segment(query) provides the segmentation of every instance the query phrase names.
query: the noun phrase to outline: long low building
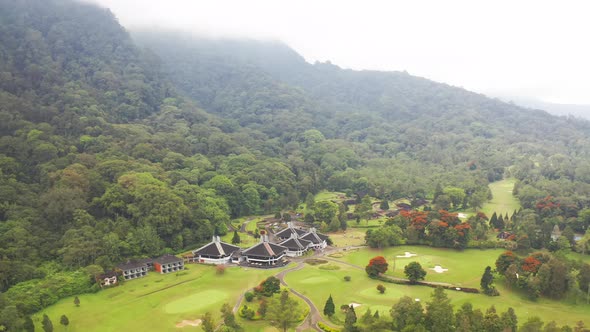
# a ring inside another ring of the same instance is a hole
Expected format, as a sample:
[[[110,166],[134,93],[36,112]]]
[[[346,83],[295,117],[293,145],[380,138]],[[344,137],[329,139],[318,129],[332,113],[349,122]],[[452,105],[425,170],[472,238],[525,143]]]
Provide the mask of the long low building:
[[[170,273],[179,271],[184,270],[184,262],[182,258],[179,258],[173,255],[165,255],[158,258],[153,261],[154,270],[162,274]]]
[[[121,274],[125,280],[129,280],[144,277],[148,274],[148,266],[146,262],[130,261],[129,262],[123,263],[116,267],[121,270]]]

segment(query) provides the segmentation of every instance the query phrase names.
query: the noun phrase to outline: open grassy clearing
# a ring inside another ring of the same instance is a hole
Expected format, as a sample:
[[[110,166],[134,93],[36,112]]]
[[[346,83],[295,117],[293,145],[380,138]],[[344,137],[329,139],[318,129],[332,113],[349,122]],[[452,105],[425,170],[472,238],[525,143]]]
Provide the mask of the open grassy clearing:
[[[162,275],[151,272],[145,278],[128,281],[123,285],[101,291],[95,294],[79,295],[81,307],[74,307],[73,298],[65,299],[35,315],[34,319],[37,331],[41,331],[41,319],[44,313],[51,318],[56,331],[66,330],[59,324],[59,317],[64,314],[70,319],[69,331],[180,331],[174,325],[183,320],[192,320],[200,318],[205,312],[210,311],[218,320],[220,316],[219,310],[222,304],[226,302],[233,306],[244,291],[255,286],[267,277],[280,271],[279,269],[263,270],[233,267],[227,269],[224,275],[217,275],[213,266],[191,264],[186,274],[176,275]],[[183,331],[200,331],[201,327],[183,327]],[[264,331],[257,329],[251,330],[247,328],[246,331]]]
[[[419,261],[427,271],[426,280],[450,283],[467,287],[478,288],[482,273],[487,265],[493,266],[497,257],[503,250],[499,249],[487,250],[473,250],[457,251],[449,249],[414,246],[402,246],[381,250],[363,249],[343,254],[340,260],[364,267],[372,257],[379,255],[386,257],[390,265],[389,275],[403,277],[403,266],[412,261]],[[315,270],[307,268],[287,276],[289,283],[305,289],[313,300],[323,306],[328,295],[332,293],[337,306],[346,302],[354,302],[365,304],[365,309],[361,306],[357,313],[363,314],[367,306],[371,308],[390,308],[402,296],[407,295],[413,298],[420,298],[423,302],[429,300],[432,288],[421,286],[408,286],[384,283],[387,288],[386,294],[378,294],[375,286],[381,282],[369,279],[364,271],[347,267],[336,271]],[[479,308],[483,311],[493,303],[499,311],[504,311],[511,307],[515,309],[521,323],[531,316],[539,316],[546,322],[554,320],[560,324],[568,324],[572,326],[579,320],[588,320],[589,305],[575,305],[562,301],[543,299],[532,301],[522,294],[507,288],[501,282],[496,284],[502,296],[497,297],[488,297],[484,295],[447,291],[456,309],[465,302],[471,302],[475,308]],[[352,280],[348,285],[341,279],[337,281],[332,278],[332,284],[325,282],[312,283],[326,274],[343,278],[346,273],[352,275]],[[393,257],[407,252],[419,254],[412,258],[395,258],[395,269],[393,272]],[[439,274],[428,269],[437,264],[450,270]],[[307,285],[302,283],[308,279]]]
[[[355,246],[364,245],[365,241],[366,229],[360,228],[349,228],[345,231],[341,231],[329,233],[329,237],[333,240],[333,246],[338,247]]]
[[[341,201],[340,197],[345,195],[344,193],[336,192],[322,191],[317,194],[316,193],[315,200],[316,202],[323,201],[332,200]]]
[[[513,196],[513,190],[516,180],[512,178],[510,178],[488,184],[494,198],[492,200],[484,204],[481,210],[489,217],[495,212],[498,214],[506,215],[507,212],[511,216],[515,210],[517,210],[521,207],[516,197]]]
[[[500,254],[506,250],[502,249],[496,249],[484,250],[474,249],[459,251],[453,249],[441,248],[436,248],[424,246],[399,246],[380,250],[369,248],[347,253],[342,259],[343,260],[362,267],[366,266],[368,262],[372,257],[379,256],[384,256],[389,264],[388,275],[405,278],[403,270],[406,265],[413,261],[418,261],[427,272],[426,281],[445,282],[467,287],[479,288],[479,284],[481,276],[486,266],[494,266],[495,261]],[[437,273],[432,270],[437,264],[449,270],[443,273]],[[405,252],[416,253],[418,256],[407,258],[398,258],[395,256],[403,256]]]
[[[387,222],[387,217],[380,217],[382,218],[370,219],[361,219],[360,223],[357,224],[356,220],[355,219],[349,220],[347,222],[348,228],[365,228],[365,230],[368,228],[376,227],[380,227],[386,220]]]

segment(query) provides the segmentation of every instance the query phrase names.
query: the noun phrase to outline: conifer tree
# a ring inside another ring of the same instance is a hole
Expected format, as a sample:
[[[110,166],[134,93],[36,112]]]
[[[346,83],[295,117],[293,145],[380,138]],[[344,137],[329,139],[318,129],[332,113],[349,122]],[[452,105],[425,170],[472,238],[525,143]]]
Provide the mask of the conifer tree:
[[[376,320],[380,318],[378,309],[374,314],[373,316],[374,320]]]
[[[335,311],[335,307],[331,293],[325,304],[323,311],[324,315],[329,316],[330,316],[334,315]]]
[[[344,331],[347,332],[351,332],[356,330],[356,326],[355,326],[357,319],[357,317],[353,306],[350,306],[346,312],[345,322],[344,327]]]
[[[497,225],[498,217],[496,213],[497,212],[494,212],[491,217],[490,220],[490,224],[492,228],[498,228]]]
[[[232,240],[232,244],[239,244],[241,241],[240,237],[237,231],[234,231],[234,234]]]
[[[373,316],[370,309],[368,308],[363,316],[361,317],[360,322],[363,324],[369,325],[372,324],[373,320]]]

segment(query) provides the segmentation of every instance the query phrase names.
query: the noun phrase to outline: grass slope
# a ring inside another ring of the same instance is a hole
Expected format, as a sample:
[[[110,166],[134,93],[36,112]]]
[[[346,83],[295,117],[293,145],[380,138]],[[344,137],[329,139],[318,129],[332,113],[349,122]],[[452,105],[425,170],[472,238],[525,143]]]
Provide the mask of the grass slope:
[[[363,304],[357,310],[357,315],[361,315],[370,307],[372,311],[379,310],[381,315],[388,315],[390,307],[401,297],[406,295],[415,298],[419,298],[423,303],[429,301],[433,288],[418,286],[408,286],[384,283],[387,289],[385,294],[378,294],[376,287],[380,282],[367,278],[365,271],[342,265],[342,269],[335,271],[322,270],[316,267],[311,267],[287,275],[287,282],[293,287],[301,291],[312,299],[317,306],[322,308],[328,296],[332,294],[337,308],[342,304],[355,302]],[[493,266],[497,257],[503,250],[499,249],[489,250],[471,250],[457,251],[448,249],[417,246],[401,246],[382,250],[364,249],[344,254],[339,260],[364,267],[372,257],[380,255],[385,257],[391,266],[387,274],[402,277],[404,266],[413,261],[419,261],[427,271],[426,280],[450,283],[467,287],[478,288],[482,273],[487,265]],[[447,291],[456,309],[466,302],[470,302],[484,312],[492,303],[501,313],[510,307],[514,308],[521,323],[531,316],[540,316],[546,323],[554,319],[559,325],[568,324],[573,327],[578,320],[588,321],[589,305],[575,305],[562,301],[543,299],[532,301],[516,291],[506,288],[501,282],[496,284],[501,294],[499,297],[488,297],[484,295]],[[393,270],[394,256],[403,255],[406,251],[418,254],[415,258],[395,258],[395,270]],[[430,270],[436,263],[450,270],[440,274]],[[350,275],[353,279],[348,283],[343,280],[344,275]],[[335,320],[344,320],[344,314],[338,313]]]
[[[33,317],[37,330],[42,332],[41,321],[43,314],[47,314],[52,321],[56,331],[66,331],[59,323],[60,316],[64,314],[70,319],[69,331],[179,331],[175,324],[185,319],[192,320],[200,318],[208,310],[219,320],[221,305],[226,302],[233,306],[244,291],[257,285],[265,278],[280,271],[276,269],[266,270],[235,268],[228,268],[224,275],[217,275],[214,268],[210,266],[191,264],[185,275],[162,275],[152,272],[145,278],[128,281],[123,285],[101,291],[95,294],[80,295],[81,307],[74,307],[73,298],[65,299],[37,314]],[[202,327],[183,327],[182,331],[200,331]]]
[[[517,210],[521,207],[516,197],[513,196],[513,190],[516,179],[510,178],[488,184],[494,198],[483,205],[482,210],[489,218],[495,212],[498,214],[506,215],[507,212],[511,216],[515,210]]]

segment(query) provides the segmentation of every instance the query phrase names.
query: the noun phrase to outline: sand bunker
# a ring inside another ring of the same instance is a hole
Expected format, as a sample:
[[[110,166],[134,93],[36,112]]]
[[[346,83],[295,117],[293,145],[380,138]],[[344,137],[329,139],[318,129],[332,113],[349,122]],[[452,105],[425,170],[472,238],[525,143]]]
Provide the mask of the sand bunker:
[[[352,302],[353,303],[351,303],[348,305],[354,307],[352,308],[356,308],[360,306],[361,306],[361,304]]]
[[[176,324],[177,329],[178,328],[181,328],[187,326],[191,326],[195,327],[201,325],[202,321],[201,319],[197,319],[195,320],[184,320],[181,322]]]
[[[442,273],[448,271],[448,269],[443,268],[439,265],[437,265],[431,270],[433,270],[437,273]]]
[[[417,256],[417,254],[408,252],[404,252],[406,253],[403,255],[398,255],[395,257],[400,258],[408,258],[412,257]]]
[[[460,218],[464,218],[463,219],[467,218],[467,214],[463,213],[458,213],[458,217]]]

